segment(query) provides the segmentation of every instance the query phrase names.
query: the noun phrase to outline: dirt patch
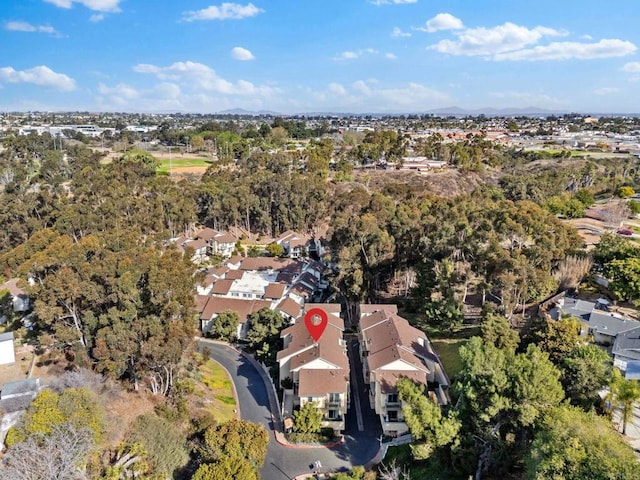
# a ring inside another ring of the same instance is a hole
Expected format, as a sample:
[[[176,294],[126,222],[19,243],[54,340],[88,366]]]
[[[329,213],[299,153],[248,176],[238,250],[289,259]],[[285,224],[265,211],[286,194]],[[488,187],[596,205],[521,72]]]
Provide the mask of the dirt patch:
[[[415,193],[422,192],[442,197],[450,198],[472,192],[477,186],[489,184],[497,186],[497,177],[490,172],[480,174],[473,172],[461,172],[456,169],[446,169],[444,170],[435,170],[422,174],[417,172],[388,170],[361,170],[356,172],[355,176],[358,181],[366,185],[373,190],[377,191],[394,184],[403,184]]]
[[[171,172],[171,178],[175,180],[177,178],[181,179],[189,176],[194,177],[200,178],[206,171],[208,167],[206,166],[202,166],[200,167],[172,167]]]
[[[26,379],[28,374],[29,368],[34,355],[32,346],[25,345],[15,348],[15,364],[0,365],[0,387],[7,382]],[[32,375],[35,377],[38,375]]]
[[[105,408],[108,421],[108,429],[107,440],[112,445],[116,445],[123,441],[126,434],[137,417],[154,411],[154,407],[161,399],[152,395],[146,391],[140,391],[138,392],[121,390],[101,396],[105,401]]]
[[[590,218],[580,218],[578,219],[567,219],[562,221],[565,223],[571,225],[576,228],[578,233],[581,237],[586,245],[587,250],[591,249],[600,242],[601,235],[607,231],[607,230],[603,221]]]

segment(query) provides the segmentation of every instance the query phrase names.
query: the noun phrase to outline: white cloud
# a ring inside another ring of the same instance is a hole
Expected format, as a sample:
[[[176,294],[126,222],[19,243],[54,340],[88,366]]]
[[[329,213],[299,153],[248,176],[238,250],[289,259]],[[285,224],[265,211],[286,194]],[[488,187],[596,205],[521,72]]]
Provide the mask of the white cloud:
[[[121,11],[119,7],[120,0],[44,0],[45,2],[50,3],[58,7],[68,9],[72,8],[73,4],[77,3],[84,6],[89,9],[95,11],[116,13]]]
[[[538,26],[531,29],[508,22],[491,28],[480,27],[474,28],[468,28],[456,33],[457,40],[446,39],[428,47],[441,53],[456,55],[479,56],[488,56],[522,49],[527,46],[536,43],[545,36],[561,36],[567,33],[546,27]]]
[[[493,56],[494,60],[530,61],[553,60],[584,59],[590,59],[620,57],[632,54],[638,49],[632,42],[616,39],[603,39],[594,43],[568,42],[554,42],[547,45],[541,46],[509,52],[499,53]]]
[[[403,111],[418,111],[428,109],[437,106],[442,106],[452,101],[448,95],[420,83],[412,82],[405,86],[389,88],[378,87],[376,82],[368,80],[359,80],[354,82],[348,87],[334,82],[328,85],[326,90],[317,91],[305,89],[306,95],[314,100],[308,107],[317,108],[318,104],[322,104],[323,108],[368,111],[372,111],[372,105],[378,111],[394,112]]]
[[[620,89],[616,87],[603,87],[595,89],[593,93],[597,95],[602,96],[614,94],[620,92]]]
[[[164,67],[148,64],[138,64],[133,67],[134,72],[152,74],[161,80],[166,80],[179,81],[187,88],[195,90],[199,89],[226,95],[243,95],[250,96],[255,95],[268,97],[280,91],[276,88],[266,85],[257,86],[250,82],[245,80],[239,80],[234,83],[218,76],[214,70],[208,66],[197,62],[185,61],[187,62],[177,62],[171,65]]]
[[[101,21],[105,19],[107,17],[103,14],[94,14],[90,16],[89,20],[92,22],[96,23]]]
[[[389,4],[410,4],[417,3],[418,0],[370,0],[370,3],[377,6]]]
[[[372,48],[366,48],[355,51],[345,51],[331,58],[336,61],[340,61],[351,60],[359,58],[365,55],[375,55],[379,53],[379,51]]]
[[[179,110],[183,108],[182,99],[182,91],[178,85],[171,83],[160,83],[148,89],[137,89],[129,85],[121,83],[111,87],[99,82],[97,100],[99,105],[110,110],[135,108],[146,111],[158,111]]]
[[[413,35],[411,33],[402,31],[399,27],[394,27],[394,28],[390,36],[395,38],[410,37]]]
[[[390,52],[385,54],[385,58],[393,60],[398,58],[397,57],[397,56],[393,53]]]
[[[182,85],[172,82],[162,82],[147,88],[137,88],[130,85],[121,83],[114,86],[109,86],[103,83],[99,84],[96,94],[96,101],[100,108],[107,111],[119,111],[123,110],[153,112],[179,111],[188,112],[204,112],[219,111],[232,108],[242,108],[253,110],[265,109],[273,104],[273,99],[269,98],[269,104],[265,104],[265,98],[258,95],[230,96],[216,92],[203,90],[187,83]]]
[[[550,107],[548,106],[560,107],[567,104],[566,100],[551,96],[545,93],[537,93],[514,91],[508,91],[506,92],[490,92],[488,96],[495,98],[508,100],[508,102],[504,104],[509,107]],[[514,105],[515,102],[518,105]]]
[[[218,6],[213,5],[201,10],[183,12],[183,21],[210,20],[242,19],[255,16],[265,11],[250,3],[244,6],[239,4],[226,2]]]
[[[44,25],[33,25],[27,22],[17,21],[14,21],[5,23],[5,29],[10,31],[33,32],[37,32],[53,34],[57,33],[53,27]]]
[[[328,86],[328,91],[337,95],[343,96],[347,94],[346,90],[343,85],[340,84],[335,82],[331,82]]]
[[[352,87],[357,91],[367,96],[371,95],[371,90],[370,88],[365,81],[361,80],[358,80],[352,84]]]
[[[76,89],[75,80],[65,74],[57,73],[46,66],[42,65],[21,71],[17,71],[12,67],[4,67],[0,68],[0,82],[11,83],[29,83],[40,86],[52,88],[62,91],[71,91]]]
[[[332,58],[337,61],[342,60],[349,60],[358,58],[360,55],[359,53],[351,51],[345,51],[334,57]]]
[[[246,61],[253,60],[256,58],[255,57],[252,53],[252,52],[247,49],[240,47],[235,47],[231,49],[231,54],[234,59],[241,61]]]
[[[640,81],[640,62],[629,62],[624,65],[621,70],[628,73],[632,74],[628,80],[634,82]]]
[[[458,30],[464,28],[463,22],[458,18],[448,13],[438,13],[437,15],[430,19],[426,23],[426,28],[422,29],[428,32],[434,32],[442,30]]]
[[[622,68],[623,71],[630,73],[640,73],[640,62],[627,62]]]

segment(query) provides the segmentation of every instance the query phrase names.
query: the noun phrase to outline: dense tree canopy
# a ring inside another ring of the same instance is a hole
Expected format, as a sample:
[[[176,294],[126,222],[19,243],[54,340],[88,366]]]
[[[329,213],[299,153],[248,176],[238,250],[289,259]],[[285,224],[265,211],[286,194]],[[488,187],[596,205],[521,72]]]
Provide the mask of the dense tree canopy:
[[[550,410],[544,414],[541,429],[536,435],[533,443],[530,457],[527,464],[527,478],[533,480],[553,479],[564,480],[580,480],[584,479],[605,480],[631,480],[640,477],[640,465],[632,450],[612,428],[606,420],[592,413],[586,413],[577,408],[562,406]]]

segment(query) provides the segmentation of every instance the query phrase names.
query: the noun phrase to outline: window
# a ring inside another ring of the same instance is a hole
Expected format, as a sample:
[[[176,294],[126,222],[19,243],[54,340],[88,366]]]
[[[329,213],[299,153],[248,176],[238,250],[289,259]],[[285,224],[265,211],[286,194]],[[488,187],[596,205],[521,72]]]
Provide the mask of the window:
[[[307,401],[310,403],[314,402],[313,401],[313,397],[307,397]]]
[[[391,422],[397,422],[398,420],[398,411],[394,410],[391,410],[387,412],[388,414],[388,421]]]
[[[329,420],[338,420],[339,418],[339,411],[336,409],[331,409],[329,410],[328,411],[328,415],[327,415]]]
[[[329,403],[340,403],[340,394],[338,393],[329,393]]]
[[[239,297],[239,293],[237,292],[232,292],[231,295],[233,297]]]
[[[388,394],[387,399],[387,403],[398,403],[398,394],[396,393],[392,394]]]

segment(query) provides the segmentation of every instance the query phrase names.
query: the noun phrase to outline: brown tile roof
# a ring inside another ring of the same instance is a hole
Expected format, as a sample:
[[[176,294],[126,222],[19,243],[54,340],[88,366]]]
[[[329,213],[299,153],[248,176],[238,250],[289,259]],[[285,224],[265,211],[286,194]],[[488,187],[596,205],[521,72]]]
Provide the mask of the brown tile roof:
[[[294,318],[300,316],[301,311],[301,307],[299,304],[289,297],[287,297],[280,302],[277,306],[277,309]]]
[[[266,299],[272,299],[277,300],[281,299],[285,291],[287,286],[285,284],[277,283],[270,283],[265,290],[264,297]]]
[[[382,370],[375,373],[375,379],[380,387],[381,393],[386,394],[397,392],[397,381],[401,378],[407,378],[419,384],[427,385],[427,381],[428,381],[426,372],[422,371],[404,371],[400,372],[396,371],[386,371]]]
[[[201,314],[203,312],[208,301],[211,297],[207,295],[195,295],[195,303],[196,311]]]
[[[244,273],[244,271],[240,270],[228,270],[225,275],[225,279],[234,280],[238,280],[242,278]]]
[[[276,282],[283,283],[288,284],[286,285],[291,285],[295,279],[297,275],[296,273],[290,272],[286,272],[280,271],[277,276],[276,278]]]
[[[410,325],[406,319],[385,311],[380,311],[362,318],[360,323],[365,348],[369,353],[367,360],[369,368],[372,371],[389,364],[397,360],[401,360],[420,369],[429,370],[424,360],[437,361],[437,358],[425,348],[429,341],[424,333]]]
[[[388,313],[382,310],[380,310],[375,312],[368,315],[362,317],[359,322],[360,330],[363,332],[372,327],[376,325],[389,319]]]
[[[278,243],[287,242],[293,248],[306,245],[311,237],[289,230],[281,234],[278,238]]]
[[[348,382],[349,380],[347,371],[340,369],[334,369],[330,370],[322,369],[304,369],[299,372],[299,382],[298,393],[300,397],[321,397],[325,396],[329,393],[346,393],[348,388]]]
[[[298,295],[302,297],[307,298],[313,293],[313,289],[312,289],[306,285],[301,283],[296,283],[295,285],[291,287],[290,292]]]
[[[213,238],[215,242],[220,243],[236,243],[237,239],[236,237],[231,234],[227,232],[218,232]]]
[[[240,255],[234,255],[227,260],[227,265],[239,265],[244,259],[245,258]]]
[[[291,340],[287,348],[277,353],[277,360],[292,355],[290,366],[291,370],[302,368],[307,364],[314,360],[320,358],[331,364],[342,368],[348,371],[349,367],[349,363],[343,346],[340,344],[342,339],[342,330],[332,325],[328,325],[317,344],[314,341],[307,329],[303,321],[297,321],[295,324],[285,329],[281,333],[281,338],[290,335]],[[335,319],[337,318],[329,315],[329,319]]]
[[[203,312],[200,317],[203,320],[209,320],[216,314],[226,311],[232,311],[237,312],[241,323],[245,323],[249,315],[263,308],[270,308],[270,302],[261,300],[249,300],[232,298],[210,297]]]
[[[189,247],[194,249],[195,250],[201,249],[206,247],[207,245],[206,241],[201,239],[197,239],[184,243],[184,248],[188,248]]]
[[[326,312],[334,315],[339,317],[341,312],[341,304],[337,303],[306,303],[304,307],[305,312],[313,308],[321,308]]]
[[[222,279],[217,281],[216,281],[211,292],[213,294],[217,294],[224,295],[228,294],[233,284],[233,280]]]
[[[219,267],[208,267],[207,272],[219,278],[222,278],[229,270],[230,269],[226,266],[223,266]]]
[[[202,286],[205,287],[211,286],[214,282],[215,283],[218,279],[219,278],[213,275],[207,275],[204,279],[202,283]]]
[[[209,241],[216,235],[220,232],[213,229],[206,227],[201,230],[197,232],[196,231],[195,237],[198,238],[202,239],[208,242]]]
[[[398,367],[394,370],[400,371],[411,370],[411,366],[420,370],[429,371],[429,369],[423,360],[409,350],[401,346],[393,345],[369,354],[367,360],[370,371],[375,371],[382,367],[386,367],[390,364],[399,360],[408,365],[405,367]]]
[[[360,311],[362,316],[373,313],[377,311],[383,310],[392,313],[397,314],[398,309],[396,304],[360,304]]]
[[[302,262],[291,259],[287,259],[289,263],[279,270],[282,272],[289,273],[297,275],[301,274],[303,269],[304,265]]]

